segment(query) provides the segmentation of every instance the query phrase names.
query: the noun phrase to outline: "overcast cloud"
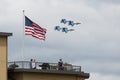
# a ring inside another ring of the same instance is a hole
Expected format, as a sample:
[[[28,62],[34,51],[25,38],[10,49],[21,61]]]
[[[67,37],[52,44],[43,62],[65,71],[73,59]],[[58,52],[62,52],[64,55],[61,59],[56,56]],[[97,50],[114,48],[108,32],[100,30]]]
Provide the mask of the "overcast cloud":
[[[0,0],[0,32],[12,32],[14,36],[10,37],[9,36],[8,59],[9,61],[20,60],[22,59],[22,53],[21,55],[22,50],[23,32],[23,15],[22,10],[25,10],[25,15],[29,17],[32,20],[37,23],[41,26],[47,29],[46,40],[47,41],[40,41],[32,37],[28,36],[24,36],[24,60],[31,60],[29,59],[34,58],[38,61],[49,62],[57,62],[59,58],[61,58],[66,62],[82,66],[82,70],[87,73],[90,73],[90,80],[120,80],[120,21],[120,0]],[[59,21],[63,18],[83,23],[75,27],[75,31],[71,32],[67,34],[60,32],[54,31],[54,26],[58,25],[63,26]]]

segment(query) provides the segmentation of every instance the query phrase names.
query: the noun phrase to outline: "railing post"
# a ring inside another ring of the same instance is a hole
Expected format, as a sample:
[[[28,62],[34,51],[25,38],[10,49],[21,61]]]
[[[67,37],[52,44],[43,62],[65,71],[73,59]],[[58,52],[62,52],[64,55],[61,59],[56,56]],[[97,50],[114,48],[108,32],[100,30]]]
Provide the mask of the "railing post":
[[[22,61],[22,68],[24,68],[24,61]]]
[[[79,70],[81,73],[81,67],[80,65]]]

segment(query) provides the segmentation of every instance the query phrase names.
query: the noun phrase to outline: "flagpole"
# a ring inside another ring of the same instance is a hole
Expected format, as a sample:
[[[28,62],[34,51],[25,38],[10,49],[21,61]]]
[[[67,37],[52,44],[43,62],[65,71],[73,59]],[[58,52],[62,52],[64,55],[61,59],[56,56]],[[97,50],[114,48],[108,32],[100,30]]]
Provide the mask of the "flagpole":
[[[22,36],[23,34],[22,38],[23,36],[22,45],[22,55],[21,53],[22,57],[22,68],[24,68],[24,39],[25,31],[24,33],[25,27],[25,13],[24,15],[25,10],[23,10],[23,29]]]

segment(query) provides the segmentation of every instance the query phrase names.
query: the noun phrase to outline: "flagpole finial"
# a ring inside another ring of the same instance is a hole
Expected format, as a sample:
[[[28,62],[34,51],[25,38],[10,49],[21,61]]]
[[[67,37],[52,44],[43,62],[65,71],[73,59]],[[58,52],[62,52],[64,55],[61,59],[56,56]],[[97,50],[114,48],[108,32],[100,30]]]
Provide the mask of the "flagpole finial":
[[[23,15],[25,11],[26,10],[23,10]]]
[[[23,10],[23,15],[25,15],[25,10]]]

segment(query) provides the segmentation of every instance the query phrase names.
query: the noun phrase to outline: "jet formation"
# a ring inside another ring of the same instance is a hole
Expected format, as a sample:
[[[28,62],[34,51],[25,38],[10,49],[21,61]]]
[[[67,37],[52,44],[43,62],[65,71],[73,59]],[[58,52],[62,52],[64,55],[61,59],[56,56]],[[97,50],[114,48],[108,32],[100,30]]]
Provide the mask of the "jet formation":
[[[67,33],[70,31],[74,31],[73,27],[75,26],[76,25],[78,25],[82,23],[71,21],[72,20],[61,19],[60,23],[65,24],[65,26],[68,26],[73,28],[68,29],[70,28],[66,27],[63,27],[57,26],[56,25],[54,29],[57,31],[61,31]]]

